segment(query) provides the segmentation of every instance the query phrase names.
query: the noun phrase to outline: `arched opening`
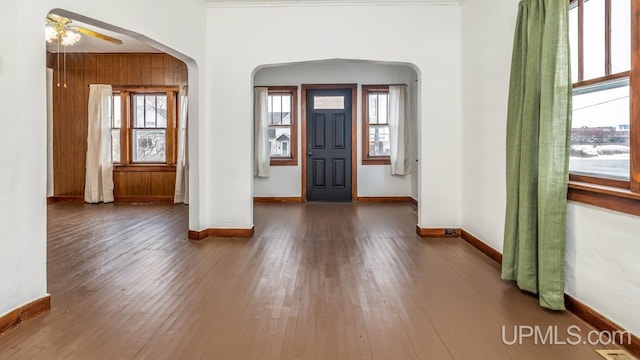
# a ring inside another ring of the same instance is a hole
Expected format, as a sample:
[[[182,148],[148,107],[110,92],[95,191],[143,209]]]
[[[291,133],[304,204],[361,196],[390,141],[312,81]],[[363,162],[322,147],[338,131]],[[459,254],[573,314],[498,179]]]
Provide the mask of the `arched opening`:
[[[405,63],[383,62],[361,60],[329,59],[282,64],[269,64],[254,69],[252,87],[267,87],[271,93],[282,105],[284,110],[278,110],[279,104],[271,106],[270,116],[279,112],[286,115],[283,123],[270,121],[269,146],[271,153],[269,177],[254,177],[252,191],[255,202],[303,202],[308,200],[308,189],[314,185],[304,186],[310,181],[307,175],[309,171],[308,159],[310,143],[307,139],[310,119],[306,115],[306,88],[325,88],[329,83],[338,87],[348,84],[354,88],[351,104],[353,111],[351,133],[353,140],[350,145],[353,155],[350,166],[353,183],[351,201],[408,201],[415,202],[419,197],[418,165],[417,161],[421,139],[414,135],[410,146],[413,159],[411,174],[403,176],[391,176],[389,161],[367,161],[368,153],[380,149],[380,155],[388,155],[388,127],[376,124],[367,129],[368,120],[364,119],[368,113],[367,89],[374,85],[384,88],[390,85],[406,85],[408,92],[408,102],[410,110],[409,125],[413,134],[419,134],[420,105],[418,84],[420,73],[415,65]],[[292,161],[281,161],[284,136],[291,151],[283,155]],[[291,92],[292,105],[288,105],[290,100],[283,102],[279,99],[283,93]],[[270,104],[275,100],[270,98]]]
[[[124,270],[153,271],[154,266],[145,266],[145,261],[123,262],[119,260],[136,253],[153,258],[152,250],[170,249],[186,241],[189,222],[194,210],[183,204],[173,204],[181,157],[186,156],[179,148],[194,149],[185,153],[196,156],[197,144],[187,139],[186,128],[180,121],[188,107],[196,108],[191,102],[184,102],[186,86],[193,87],[187,98],[197,98],[197,65],[192,59],[145,36],[74,13],[56,8],[49,13],[62,18],[67,30],[79,33],[80,42],[65,46],[58,40],[47,45],[48,129],[48,177],[47,181],[48,211],[48,288],[52,295],[64,302],[64,288],[91,286],[86,274],[103,272],[113,277]],[[110,139],[115,203],[110,204],[88,205],[84,203],[89,88],[93,84],[111,85],[111,104]],[[171,251],[164,251],[158,260],[169,261],[173,256]],[[197,111],[191,111],[188,122],[197,122]],[[113,38],[123,42],[119,45],[107,40]],[[188,173],[188,167],[182,171]]]

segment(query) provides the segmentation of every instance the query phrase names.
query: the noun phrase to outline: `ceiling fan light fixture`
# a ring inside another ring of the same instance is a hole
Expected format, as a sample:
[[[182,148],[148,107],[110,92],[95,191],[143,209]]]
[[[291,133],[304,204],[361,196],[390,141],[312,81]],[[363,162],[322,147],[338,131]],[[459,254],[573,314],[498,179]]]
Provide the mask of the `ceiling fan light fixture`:
[[[45,40],[50,43],[57,41],[58,37],[58,33],[56,29],[52,26],[51,25],[47,25],[45,28]]]
[[[82,36],[78,33],[71,30],[66,30],[66,31],[63,37],[62,36],[61,44],[65,46],[69,46],[73,45],[79,41],[81,37]]]

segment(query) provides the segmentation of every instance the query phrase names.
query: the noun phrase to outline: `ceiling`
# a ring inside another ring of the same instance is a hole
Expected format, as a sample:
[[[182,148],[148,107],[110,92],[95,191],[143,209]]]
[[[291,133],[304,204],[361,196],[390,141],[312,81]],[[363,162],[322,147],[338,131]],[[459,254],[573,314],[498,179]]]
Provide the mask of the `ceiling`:
[[[141,41],[129,36],[84,23],[73,19],[71,25],[82,27],[119,39],[123,41],[123,45],[118,45],[86,35],[82,35],[80,41],[72,46],[66,48],[66,53],[160,53],[163,52]],[[460,4],[465,0],[196,0],[204,3],[209,6],[236,6],[240,5],[253,6],[259,6],[298,5],[302,6],[311,5],[386,5],[427,4]],[[58,48],[58,43],[46,43],[47,51],[52,53],[63,52],[63,47]]]
[[[119,39],[123,41],[123,45],[118,45],[86,35],[82,34],[79,42],[71,46],[67,46],[66,53],[159,53],[162,52],[141,41],[129,36],[94,26],[72,19],[71,25],[82,27]],[[46,43],[47,51],[53,53],[58,52],[58,43]],[[61,53],[64,49],[60,46],[59,50]]]
[[[371,5],[396,5],[419,4],[461,4],[465,0],[202,0],[208,4],[206,5],[214,6],[237,5],[257,5],[261,6],[278,5],[329,5],[350,5],[354,4]]]
[[[286,4],[309,5],[317,5],[328,4],[337,5],[341,4],[345,5],[358,4],[383,5],[395,5],[418,4],[459,4],[465,1],[463,0],[203,0],[210,5],[237,5],[241,4],[252,5],[270,5]]]

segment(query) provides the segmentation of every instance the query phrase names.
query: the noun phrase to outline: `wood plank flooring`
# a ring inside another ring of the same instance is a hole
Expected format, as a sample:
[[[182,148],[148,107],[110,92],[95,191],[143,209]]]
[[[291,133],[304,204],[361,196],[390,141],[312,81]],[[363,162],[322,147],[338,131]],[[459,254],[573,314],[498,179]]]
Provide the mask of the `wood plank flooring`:
[[[254,212],[256,233],[252,239],[207,239],[201,242],[187,241],[187,206],[178,205],[89,205],[74,203],[55,203],[48,206],[48,281],[53,310],[0,335],[0,359],[439,359],[601,359],[590,345],[535,345],[532,338],[519,345],[507,346],[502,343],[501,328],[506,327],[507,340],[513,339],[514,325],[557,326],[559,339],[564,339],[568,326],[579,325],[584,336],[593,329],[573,315],[542,310],[534,299],[499,279],[499,266],[460,239],[421,239],[414,234],[417,219],[415,207],[409,204],[255,204]]]

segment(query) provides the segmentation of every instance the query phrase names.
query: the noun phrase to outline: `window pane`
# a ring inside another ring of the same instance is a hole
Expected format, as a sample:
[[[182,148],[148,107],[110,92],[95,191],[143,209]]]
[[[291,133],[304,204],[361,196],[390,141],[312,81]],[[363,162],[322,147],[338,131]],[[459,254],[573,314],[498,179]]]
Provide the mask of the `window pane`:
[[[292,96],[290,95],[282,95],[282,122],[280,122],[284,125],[291,125],[291,119],[292,105],[291,107]]]
[[[134,104],[135,108],[134,115],[134,126],[140,128],[144,128],[145,101],[144,96],[145,95],[134,95]]]
[[[113,129],[111,130],[112,150],[112,162],[117,163],[121,162],[120,153],[120,129]]]
[[[167,128],[167,99],[166,95],[157,95],[156,98],[156,109],[155,109],[157,117],[157,122],[156,126],[159,128]]]
[[[569,27],[570,49],[571,64],[572,82],[578,82],[578,45],[578,7],[576,2],[575,5],[570,8],[569,15]]]
[[[273,127],[269,129],[270,157],[291,157],[290,147],[291,139],[291,127]]]
[[[285,112],[291,112],[291,106],[292,96],[290,95],[282,95],[282,111]]]
[[[150,95],[145,96],[146,107],[145,108],[145,128],[153,128],[157,127],[156,120],[156,110],[155,112],[156,104],[156,96]]]
[[[389,156],[390,154],[389,131],[389,127],[386,125],[371,125],[369,128],[369,156]]]
[[[615,0],[611,2],[611,51],[612,73],[617,73],[630,70],[631,52],[630,54],[631,33],[630,18],[631,20],[630,9],[630,0]]]
[[[274,114],[273,106],[274,96],[272,95],[268,95],[268,99],[267,104],[268,105],[267,109],[269,116],[269,124],[272,125],[273,125],[273,112]]]
[[[282,95],[269,95],[268,105],[269,123],[271,125],[281,125],[283,120],[282,107]]]
[[[120,128],[121,126],[121,99],[120,95],[114,95],[113,98],[113,122],[112,127],[115,128]]]
[[[570,172],[580,174],[603,177],[629,180],[629,84],[626,78],[623,82],[603,84],[592,90],[575,90],[573,98],[573,121],[571,139]]]
[[[368,112],[369,124],[376,124],[378,123],[377,110],[377,101],[378,97],[376,93],[372,93],[374,94],[368,94]]]
[[[133,162],[166,162],[166,151],[165,130],[155,129],[148,130],[144,129],[133,129]]]
[[[387,124],[388,122],[388,94],[384,93],[380,93],[378,99],[378,108],[379,106],[378,123],[381,124]]]
[[[272,109],[273,112],[281,112],[282,110],[282,99],[281,95],[271,95],[272,101],[273,102]]]
[[[590,0],[584,2],[584,80],[600,77],[605,75],[605,0]]]

